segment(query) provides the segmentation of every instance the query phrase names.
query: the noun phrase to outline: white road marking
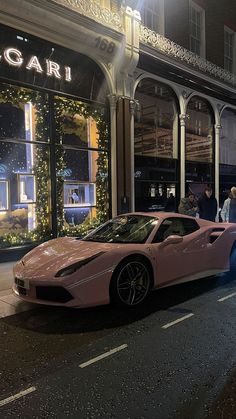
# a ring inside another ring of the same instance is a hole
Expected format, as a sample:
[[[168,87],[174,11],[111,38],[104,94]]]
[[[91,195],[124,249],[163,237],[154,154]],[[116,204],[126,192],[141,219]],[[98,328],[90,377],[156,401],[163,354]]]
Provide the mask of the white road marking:
[[[236,292],[233,293],[228,295],[217,300],[219,302],[225,301],[226,300],[230,298],[235,296],[236,294]]]
[[[32,392],[36,391],[36,387],[31,387],[27,389],[20,392],[5,399],[1,400],[0,401],[0,407],[16,400]]]
[[[183,321],[188,318],[192,317],[195,314],[191,313],[189,314],[184,316],[172,322],[165,324],[167,325],[162,326],[163,329],[166,329],[178,323]]]
[[[80,368],[83,368],[98,361],[111,355],[128,347],[127,343],[122,345],[109,351],[94,358],[90,360],[79,365]]]

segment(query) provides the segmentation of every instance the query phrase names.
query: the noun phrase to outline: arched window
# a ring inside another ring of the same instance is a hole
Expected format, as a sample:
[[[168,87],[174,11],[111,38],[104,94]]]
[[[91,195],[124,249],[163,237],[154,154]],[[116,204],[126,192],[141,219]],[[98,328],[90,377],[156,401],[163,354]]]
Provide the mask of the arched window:
[[[236,185],[236,110],[228,108],[223,110],[221,118],[220,146],[220,206],[222,205],[225,198],[227,197],[231,187]]]
[[[178,146],[178,117],[179,111],[175,94],[170,87],[151,78],[147,78],[140,81],[137,88],[135,96],[139,103],[139,111],[137,112],[134,129],[134,144],[135,188],[135,206],[136,210],[163,210],[170,195],[176,196],[177,170]]]
[[[208,101],[198,96],[193,96],[188,103],[187,108],[186,131],[185,149],[186,169],[186,187],[187,191],[190,189],[197,194],[202,192],[206,184],[214,184],[214,117],[212,108]]]

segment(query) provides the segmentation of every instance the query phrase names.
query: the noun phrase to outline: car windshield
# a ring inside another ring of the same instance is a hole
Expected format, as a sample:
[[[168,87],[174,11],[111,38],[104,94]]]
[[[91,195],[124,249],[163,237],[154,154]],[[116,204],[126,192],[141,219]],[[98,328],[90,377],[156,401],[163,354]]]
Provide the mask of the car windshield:
[[[111,243],[145,243],[151,232],[158,221],[157,217],[146,216],[140,215],[126,215],[122,216],[119,216],[109,221],[87,235],[83,240],[88,241]]]

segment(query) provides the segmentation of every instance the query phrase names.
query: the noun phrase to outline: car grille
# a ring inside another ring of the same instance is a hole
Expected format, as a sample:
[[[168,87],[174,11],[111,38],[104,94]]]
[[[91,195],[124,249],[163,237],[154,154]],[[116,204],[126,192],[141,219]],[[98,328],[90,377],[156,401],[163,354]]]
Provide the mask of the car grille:
[[[68,302],[73,299],[72,295],[65,289],[63,287],[57,286],[36,286],[36,295],[38,299],[45,300],[53,302],[64,303]]]

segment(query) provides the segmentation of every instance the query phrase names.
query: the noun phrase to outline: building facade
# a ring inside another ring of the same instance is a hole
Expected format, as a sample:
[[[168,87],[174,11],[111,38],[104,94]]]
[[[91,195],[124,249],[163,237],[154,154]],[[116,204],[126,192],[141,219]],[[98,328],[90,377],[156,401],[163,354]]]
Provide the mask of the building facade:
[[[139,2],[55,0],[2,0],[0,14],[0,251],[2,262],[11,253],[59,235],[81,235],[109,217],[124,212],[136,210],[148,211],[164,209],[169,196],[175,196],[174,210],[180,198],[190,190],[199,195],[207,184],[211,184],[220,205],[231,186],[236,184],[236,97],[234,69],[234,22],[236,18],[236,6],[223,7],[226,3],[200,0],[164,0]]]

